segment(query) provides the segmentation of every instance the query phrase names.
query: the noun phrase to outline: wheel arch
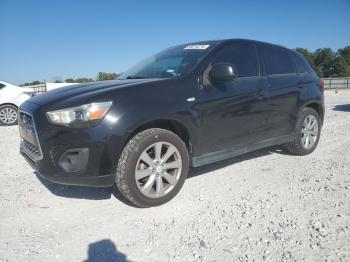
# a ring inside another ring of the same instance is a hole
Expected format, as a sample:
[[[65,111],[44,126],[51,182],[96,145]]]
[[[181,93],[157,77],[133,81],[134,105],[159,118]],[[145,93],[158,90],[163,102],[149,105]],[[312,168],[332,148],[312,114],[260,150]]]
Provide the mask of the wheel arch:
[[[124,148],[128,141],[138,133],[151,128],[160,128],[168,130],[174,133],[180,137],[184,142],[189,152],[190,158],[192,154],[192,145],[190,135],[185,125],[179,121],[178,120],[170,119],[155,119],[157,120],[152,120],[143,123],[134,128],[129,134],[123,146]]]
[[[0,105],[1,106],[10,105],[16,107],[18,111],[19,108],[20,107],[13,103],[3,103],[1,104]]]
[[[324,110],[322,104],[318,102],[309,102],[311,103],[307,103],[303,108],[307,108],[306,107],[314,109],[319,115],[322,122],[323,124],[324,116]]]

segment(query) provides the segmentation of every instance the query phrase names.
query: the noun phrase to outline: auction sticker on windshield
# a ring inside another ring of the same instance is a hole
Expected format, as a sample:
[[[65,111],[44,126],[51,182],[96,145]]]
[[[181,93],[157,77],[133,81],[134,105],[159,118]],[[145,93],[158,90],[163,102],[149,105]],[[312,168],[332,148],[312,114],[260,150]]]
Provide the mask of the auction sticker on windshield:
[[[184,48],[185,49],[206,49],[211,45],[189,45]]]

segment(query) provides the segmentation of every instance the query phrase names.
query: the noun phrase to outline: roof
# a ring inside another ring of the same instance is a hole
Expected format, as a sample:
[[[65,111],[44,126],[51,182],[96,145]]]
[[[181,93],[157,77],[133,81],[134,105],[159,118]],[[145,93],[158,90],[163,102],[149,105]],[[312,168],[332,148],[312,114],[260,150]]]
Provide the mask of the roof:
[[[213,40],[199,41],[188,43],[186,44],[201,44],[206,43],[210,44],[211,43],[218,44],[228,42],[246,42],[259,44],[266,45],[274,46],[287,49],[289,50],[293,50],[291,49],[286,47],[278,44],[275,44],[261,41],[248,39],[232,38],[230,39],[223,39]]]

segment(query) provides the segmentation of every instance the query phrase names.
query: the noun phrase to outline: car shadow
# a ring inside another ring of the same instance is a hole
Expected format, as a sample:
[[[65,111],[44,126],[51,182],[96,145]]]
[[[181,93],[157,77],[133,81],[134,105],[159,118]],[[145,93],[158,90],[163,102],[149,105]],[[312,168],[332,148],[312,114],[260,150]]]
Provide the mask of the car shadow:
[[[191,178],[209,173],[231,165],[246,161],[257,158],[275,153],[286,155],[290,155],[290,153],[282,146],[274,146],[272,147],[266,148],[254,151],[238,156],[228,159],[209,164],[194,168],[191,168],[187,178]]]
[[[113,196],[121,202],[126,205],[135,207],[135,205],[124,198],[118,190],[116,186],[107,187],[105,188],[81,186],[67,185],[63,185],[51,182],[47,180],[41,176],[39,174],[35,173],[39,181],[53,194],[60,197],[71,198],[81,199],[94,200],[104,200],[109,199]]]
[[[100,200],[107,199],[111,198],[112,192],[113,191],[109,188],[96,188],[92,187],[74,186],[64,185],[53,183],[40,176],[40,175],[36,173],[36,175],[39,181],[52,193],[57,196],[72,198],[88,199],[95,200]]]
[[[99,241],[89,244],[88,249],[88,256],[87,260],[84,260],[84,262],[108,262],[113,261],[120,262],[124,262],[128,261],[126,255],[120,252],[115,245],[110,239],[105,239],[100,241]]]
[[[343,104],[341,105],[336,105],[333,109],[334,111],[349,112],[350,112],[350,104]]]
[[[93,200],[104,200],[109,199],[113,196],[117,199],[124,204],[129,206],[136,207],[135,205],[124,198],[118,190],[115,185],[111,187],[103,188],[86,187],[82,186],[76,186],[64,185],[53,183],[49,181],[37,174],[36,175],[39,181],[53,194],[60,197]],[[213,163],[190,169],[188,175],[188,179],[195,177],[206,174],[219,169],[235,164],[271,154],[275,153],[282,154],[290,154],[284,147],[280,146],[276,146],[267,148],[254,151],[238,156],[225,160],[220,161]]]

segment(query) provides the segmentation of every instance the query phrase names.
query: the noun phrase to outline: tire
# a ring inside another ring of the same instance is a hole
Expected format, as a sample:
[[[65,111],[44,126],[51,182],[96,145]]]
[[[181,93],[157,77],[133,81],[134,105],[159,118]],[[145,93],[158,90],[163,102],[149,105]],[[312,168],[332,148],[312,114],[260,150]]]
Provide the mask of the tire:
[[[0,126],[9,126],[16,125],[18,122],[18,109],[16,106],[7,104],[5,105],[1,105],[0,108]]]
[[[303,155],[307,155],[313,152],[317,146],[320,138],[320,134],[322,125],[319,115],[313,108],[305,107],[299,114],[294,135],[293,141],[287,145],[287,150],[292,154],[301,156]],[[317,125],[317,131],[315,131],[315,128],[309,130],[304,126],[307,126],[307,123],[314,123],[310,120],[316,121],[315,125]],[[313,134],[317,134],[317,137],[314,137]],[[306,137],[309,136],[309,139]],[[311,145],[311,141],[313,142]]]
[[[164,129],[152,128],[141,132],[134,136],[126,145],[119,159],[116,172],[116,178],[115,182],[118,189],[122,196],[135,205],[139,207],[149,207],[161,205],[171,200],[179,191],[182,187],[186,179],[189,167],[189,158],[187,149],[185,144],[177,135],[170,131]]]

